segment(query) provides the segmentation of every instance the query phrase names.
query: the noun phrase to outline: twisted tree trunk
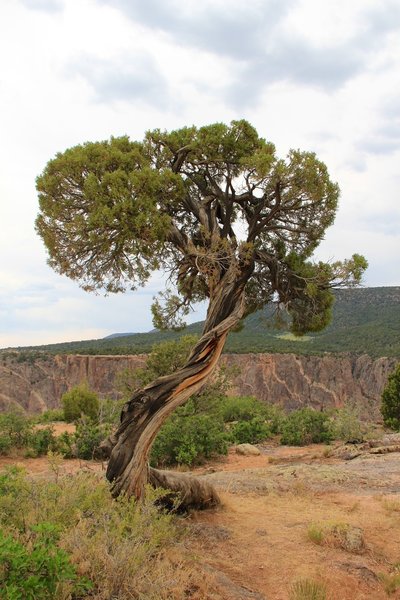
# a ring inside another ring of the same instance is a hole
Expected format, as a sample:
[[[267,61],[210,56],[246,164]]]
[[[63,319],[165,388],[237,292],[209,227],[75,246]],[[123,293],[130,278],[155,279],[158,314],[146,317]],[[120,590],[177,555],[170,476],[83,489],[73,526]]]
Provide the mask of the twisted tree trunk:
[[[124,405],[121,415],[121,422],[116,432],[100,446],[103,456],[110,456],[106,477],[112,484],[112,492],[115,497],[124,492],[129,496],[142,497],[147,482],[181,492],[181,502],[186,505],[197,506],[215,505],[219,503],[218,494],[207,484],[203,484],[184,475],[149,469],[148,464],[148,456],[155,437],[167,417],[191,396],[200,390],[213,373],[222,352],[228,332],[236,325],[243,315],[243,282],[238,282],[237,270],[231,269],[225,275],[220,285],[216,288],[214,296],[210,303],[203,333],[185,365],[173,374],[159,378],[144,388],[135,392],[132,398]]]

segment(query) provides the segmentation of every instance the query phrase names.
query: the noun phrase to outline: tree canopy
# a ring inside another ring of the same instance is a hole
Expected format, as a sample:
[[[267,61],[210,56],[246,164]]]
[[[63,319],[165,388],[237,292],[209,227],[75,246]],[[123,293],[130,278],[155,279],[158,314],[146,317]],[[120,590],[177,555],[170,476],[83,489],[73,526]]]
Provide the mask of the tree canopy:
[[[77,146],[59,154],[49,162],[37,182],[41,210],[35,224],[48,249],[50,266],[78,281],[85,290],[117,292],[144,284],[156,268],[168,273],[169,286],[153,304],[154,323],[157,328],[178,327],[194,302],[209,300],[203,332],[183,366],[135,391],[122,410],[120,427],[100,447],[103,457],[109,456],[107,475],[115,495],[123,493],[141,498],[147,481],[182,493],[188,504],[202,506],[218,503],[218,496],[208,485],[148,468],[148,456],[157,432],[170,414],[204,386],[216,367],[228,333],[247,315],[273,300],[284,306],[291,316],[291,330],[297,334],[322,329],[330,320],[334,286],[358,284],[366,265],[365,259],[358,255],[342,262],[313,262],[312,254],[334,219],[339,193],[339,187],[330,180],[326,166],[311,152],[290,151],[286,159],[276,158],[274,145],[264,140],[248,122],[241,120],[227,125],[219,123],[199,128],[188,127],[167,133],[159,130],[148,132],[142,142],[132,142],[126,137]]]
[[[127,136],[76,146],[56,155],[37,179],[40,209],[36,227],[49,252],[49,263],[57,271],[77,281],[84,289],[93,291],[118,292],[144,285],[154,270],[161,269],[168,273],[168,287],[153,305],[154,324],[159,328],[182,325],[182,318],[195,302],[216,297],[220,292],[220,284],[229,270],[235,270],[234,278],[243,289],[245,314],[251,313],[273,299],[283,304],[292,316],[292,330],[296,333],[321,330],[329,321],[333,286],[358,284],[366,267],[366,260],[358,254],[343,262],[324,263],[311,261],[312,253],[323,238],[326,228],[333,223],[339,196],[339,186],[330,180],[326,166],[311,152],[291,150],[285,160],[277,158],[273,144],[264,140],[248,122],[241,120],[227,125],[218,123],[199,128],[187,127],[171,132],[156,130],[147,133],[142,142],[130,141]],[[224,297],[225,313],[229,314],[228,299]]]

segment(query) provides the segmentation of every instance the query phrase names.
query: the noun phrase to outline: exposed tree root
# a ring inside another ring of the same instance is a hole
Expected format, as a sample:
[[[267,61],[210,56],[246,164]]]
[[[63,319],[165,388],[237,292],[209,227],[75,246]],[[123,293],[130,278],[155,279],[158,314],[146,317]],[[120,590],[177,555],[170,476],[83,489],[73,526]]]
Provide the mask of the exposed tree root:
[[[172,492],[172,502],[169,502],[167,494],[167,504],[177,504],[179,509],[187,509],[191,508],[204,509],[215,507],[221,504],[220,499],[214,487],[207,482],[201,480],[185,474],[171,471],[167,471],[150,468],[148,478],[150,484],[154,487],[161,487]]]

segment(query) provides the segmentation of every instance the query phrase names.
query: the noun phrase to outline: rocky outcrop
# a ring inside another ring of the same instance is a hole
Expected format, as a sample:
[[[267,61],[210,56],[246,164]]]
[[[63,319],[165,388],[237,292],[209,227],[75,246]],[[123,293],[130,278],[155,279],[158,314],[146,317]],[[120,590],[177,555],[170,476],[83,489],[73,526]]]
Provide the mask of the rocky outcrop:
[[[311,406],[317,409],[342,406],[349,403],[358,406],[364,419],[379,418],[380,395],[389,375],[397,363],[396,359],[381,358],[375,360],[365,355],[356,357],[340,357],[332,355],[316,356],[298,356],[291,354],[251,354],[235,355],[223,355],[222,362],[238,371],[232,381],[232,393],[244,395],[254,395],[260,399],[281,405],[288,409]],[[38,413],[50,408],[59,407],[62,394],[73,386],[85,382],[102,396],[116,398],[120,395],[115,386],[115,379],[118,372],[144,366],[146,355],[128,356],[91,356],[67,355],[49,356],[32,361],[18,362],[18,355],[1,357],[0,362],[0,411],[17,404],[29,412]]]
[[[132,356],[92,356],[70,355],[56,355],[30,361],[19,362],[18,357],[9,356],[0,362],[0,410],[4,410],[11,405],[18,405],[28,412],[38,413],[50,408],[60,408],[60,399],[63,393],[75,386],[84,383],[104,397],[118,398],[121,394],[115,389],[115,380],[117,373],[125,369],[134,369],[145,364],[146,355]]]
[[[292,354],[246,354],[242,355],[225,355],[223,359],[227,365],[238,367],[239,374],[234,379],[234,392],[243,395],[254,395],[262,400],[279,404],[289,410],[308,406],[318,409],[333,407],[339,408],[346,404],[358,408],[363,418],[376,420],[380,418],[381,393],[389,375],[395,367],[398,361],[393,358],[385,358],[373,359],[366,355],[358,356],[337,356],[330,354],[319,356],[300,356]]]

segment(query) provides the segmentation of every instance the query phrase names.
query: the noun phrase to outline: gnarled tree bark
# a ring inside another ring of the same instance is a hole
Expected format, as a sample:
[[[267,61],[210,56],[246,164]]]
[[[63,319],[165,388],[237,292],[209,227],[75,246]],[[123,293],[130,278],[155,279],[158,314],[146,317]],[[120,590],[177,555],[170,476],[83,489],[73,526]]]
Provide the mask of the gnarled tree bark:
[[[142,497],[146,483],[167,488],[180,493],[181,497],[180,502],[186,506],[206,507],[218,505],[219,501],[218,495],[210,485],[176,472],[160,471],[148,468],[148,457],[154,438],[168,416],[191,396],[199,391],[211,376],[219,360],[228,332],[237,325],[244,313],[244,285],[247,277],[238,277],[237,266],[229,268],[214,291],[214,296],[210,302],[203,333],[184,366],[173,374],[157,378],[154,382],[135,392],[131,399],[124,405],[121,415],[121,422],[115,433],[102,443],[100,448],[103,454],[110,456],[106,475],[112,486],[112,492],[115,497],[122,493],[138,498]]]

